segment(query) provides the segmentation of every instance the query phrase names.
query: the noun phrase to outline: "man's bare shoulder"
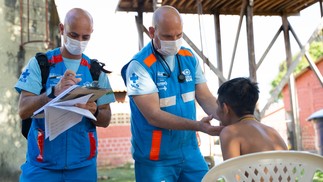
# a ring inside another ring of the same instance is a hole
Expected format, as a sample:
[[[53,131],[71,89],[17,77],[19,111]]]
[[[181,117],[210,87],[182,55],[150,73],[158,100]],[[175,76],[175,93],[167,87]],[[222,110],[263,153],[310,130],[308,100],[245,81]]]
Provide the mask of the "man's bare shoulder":
[[[240,129],[239,125],[235,124],[232,124],[232,125],[225,126],[222,130],[220,134],[220,137],[235,137],[240,134],[241,129]]]
[[[235,137],[239,136],[248,135],[254,130],[256,130],[256,128],[261,127],[259,128],[264,127],[262,124],[255,121],[256,122],[240,122],[226,126],[227,127],[224,127],[220,135],[221,136],[230,135],[231,137]]]

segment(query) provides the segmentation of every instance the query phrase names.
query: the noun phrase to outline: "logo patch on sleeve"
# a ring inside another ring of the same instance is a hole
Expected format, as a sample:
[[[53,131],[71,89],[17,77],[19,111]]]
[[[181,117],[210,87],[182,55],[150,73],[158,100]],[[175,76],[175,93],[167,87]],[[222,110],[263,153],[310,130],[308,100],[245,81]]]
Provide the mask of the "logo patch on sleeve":
[[[130,78],[131,82],[130,86],[131,84],[131,87],[135,88],[139,88],[139,85],[137,81],[138,81],[139,77],[134,73],[133,72]]]
[[[27,79],[26,79],[30,74],[28,69],[26,69],[21,75],[19,79],[19,81],[24,82],[25,83]]]

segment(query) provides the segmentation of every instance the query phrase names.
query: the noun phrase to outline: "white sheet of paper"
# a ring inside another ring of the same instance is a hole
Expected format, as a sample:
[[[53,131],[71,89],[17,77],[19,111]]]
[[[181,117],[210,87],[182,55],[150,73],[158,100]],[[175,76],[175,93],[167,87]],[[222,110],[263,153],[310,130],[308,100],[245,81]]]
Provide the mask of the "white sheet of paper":
[[[58,101],[68,93],[77,87],[79,87],[79,85],[74,85],[70,87],[63,92],[55,98],[53,99],[45,105],[37,110],[33,113],[33,117],[41,118],[43,117],[41,113],[43,112],[45,107],[47,107],[47,106],[52,104]],[[37,116],[38,115],[40,116]]]
[[[87,117],[91,119],[96,120],[96,119],[93,115],[89,110],[84,109],[74,106],[77,103],[86,104],[89,99],[92,95],[93,94],[88,94],[88,95],[74,99],[62,102],[59,102],[53,103],[44,107],[45,119],[45,138],[49,137],[49,141],[54,139],[60,134],[72,127],[81,121],[83,116]]]
[[[48,106],[45,110],[45,138],[49,138],[50,141],[54,139],[59,135],[70,128],[78,123],[82,120],[82,115],[68,111],[69,110],[63,110],[59,108]]]

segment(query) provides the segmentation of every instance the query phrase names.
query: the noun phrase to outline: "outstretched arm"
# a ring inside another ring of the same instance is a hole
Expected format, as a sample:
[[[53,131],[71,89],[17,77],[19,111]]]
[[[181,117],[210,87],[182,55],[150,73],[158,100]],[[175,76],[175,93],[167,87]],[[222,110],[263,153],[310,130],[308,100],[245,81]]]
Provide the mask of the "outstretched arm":
[[[151,94],[140,95],[132,96],[135,102],[140,111],[151,125],[158,127],[167,129],[180,130],[188,130],[201,131],[210,134],[219,133],[219,128],[210,125],[211,116],[203,118],[201,121],[197,121],[188,119],[171,114],[160,109],[158,93],[153,93]]]

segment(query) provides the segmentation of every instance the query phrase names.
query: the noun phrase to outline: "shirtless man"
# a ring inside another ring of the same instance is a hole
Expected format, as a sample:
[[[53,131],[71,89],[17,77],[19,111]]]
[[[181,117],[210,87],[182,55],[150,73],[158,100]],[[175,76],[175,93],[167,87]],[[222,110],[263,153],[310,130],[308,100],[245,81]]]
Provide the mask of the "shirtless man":
[[[216,111],[222,126],[226,127],[220,132],[220,140],[223,159],[224,160],[246,154],[257,152],[275,150],[287,150],[287,147],[280,135],[276,130],[257,121],[253,114],[259,96],[259,92],[257,84],[252,82],[247,78],[235,78],[222,84],[218,90],[218,99],[217,101],[219,106]]]

